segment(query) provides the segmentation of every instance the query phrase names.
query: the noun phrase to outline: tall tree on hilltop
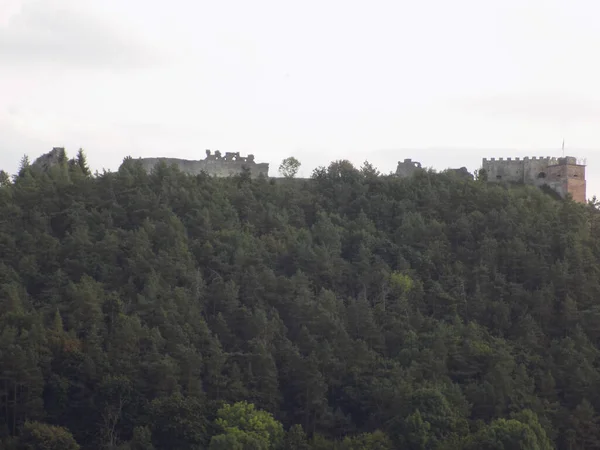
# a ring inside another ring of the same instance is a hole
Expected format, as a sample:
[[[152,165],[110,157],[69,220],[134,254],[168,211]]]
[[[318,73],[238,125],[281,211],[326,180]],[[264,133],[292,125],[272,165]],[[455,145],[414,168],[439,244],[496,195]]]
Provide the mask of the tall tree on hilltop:
[[[84,151],[80,148],[77,153],[76,158],[76,163],[81,170],[83,174],[87,176],[91,175],[91,174]]]
[[[300,161],[296,159],[296,158],[292,156],[287,158],[283,160],[279,167],[279,172],[283,177],[288,178],[294,178],[296,175],[301,165]]]

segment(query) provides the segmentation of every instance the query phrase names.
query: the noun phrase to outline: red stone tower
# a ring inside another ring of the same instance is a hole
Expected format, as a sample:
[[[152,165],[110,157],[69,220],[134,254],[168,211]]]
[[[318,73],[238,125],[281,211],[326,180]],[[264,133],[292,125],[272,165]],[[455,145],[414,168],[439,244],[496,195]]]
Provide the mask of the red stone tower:
[[[569,157],[558,158],[558,163],[553,165],[548,166],[548,180],[563,197],[567,194],[571,195],[574,201],[581,203],[587,203],[586,191],[585,164],[578,161],[576,157]]]

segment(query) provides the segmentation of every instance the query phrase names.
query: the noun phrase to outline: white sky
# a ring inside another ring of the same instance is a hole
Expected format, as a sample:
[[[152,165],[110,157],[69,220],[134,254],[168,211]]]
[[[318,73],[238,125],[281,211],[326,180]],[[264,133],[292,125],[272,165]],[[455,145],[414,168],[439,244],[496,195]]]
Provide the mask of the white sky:
[[[483,157],[560,156],[564,136],[568,153],[588,160],[588,197],[600,191],[600,126],[600,65],[597,55],[600,44],[600,3],[596,0],[297,0],[169,0],[0,0],[0,168],[14,172],[23,153],[33,159],[55,146],[65,146],[71,155],[83,146],[93,169],[117,169],[124,156],[163,156],[202,160],[207,149],[255,154],[258,162],[269,162],[274,175],[281,159],[294,154],[303,164],[300,175],[309,175],[313,168],[344,157],[358,164],[367,159],[385,173],[395,170],[396,162],[410,157],[436,169],[465,166],[474,171]]]

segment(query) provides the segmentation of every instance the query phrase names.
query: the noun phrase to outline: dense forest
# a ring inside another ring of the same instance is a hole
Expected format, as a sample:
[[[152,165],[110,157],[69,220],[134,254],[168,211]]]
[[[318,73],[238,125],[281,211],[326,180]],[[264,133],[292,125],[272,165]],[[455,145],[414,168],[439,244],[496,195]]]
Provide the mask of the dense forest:
[[[452,173],[423,171],[408,179],[382,175],[367,162],[360,169],[343,160],[315,170],[310,180],[250,178],[248,172],[227,179],[187,175],[161,164],[149,175],[129,157],[115,173],[90,174],[83,152],[44,171],[36,169],[25,157],[15,177],[0,172],[0,447],[7,449],[231,450],[546,449],[600,449],[600,225],[596,207],[558,199],[535,187],[490,185],[483,180],[464,180]]]

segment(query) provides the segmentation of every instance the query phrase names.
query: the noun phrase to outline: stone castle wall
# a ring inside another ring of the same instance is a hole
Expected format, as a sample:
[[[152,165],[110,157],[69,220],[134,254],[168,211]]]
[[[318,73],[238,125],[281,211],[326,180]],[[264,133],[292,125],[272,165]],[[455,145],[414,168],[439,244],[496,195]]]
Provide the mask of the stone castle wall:
[[[551,188],[564,198],[570,193],[575,201],[584,203],[587,201],[586,196],[585,165],[578,162],[577,158],[568,156],[563,158],[549,157],[534,157],[498,159],[483,159],[482,168],[486,173],[489,182],[506,182],[521,183],[540,187],[545,185]]]
[[[564,198],[569,194],[576,202],[587,203],[586,191],[585,162],[579,162],[576,157],[568,156],[560,158],[553,157],[500,158],[483,158],[482,168],[486,173],[489,182],[507,182],[527,184],[540,187],[545,185],[551,188]],[[218,177],[227,177],[242,173],[243,169],[247,168],[253,178],[261,176],[268,177],[269,163],[256,163],[252,154],[242,158],[238,152],[234,153],[227,152],[224,157],[218,150],[213,155],[210,150],[206,150],[206,158],[202,160],[188,160],[172,158],[140,158],[139,160],[146,171],[150,172],[157,164],[163,162],[168,165],[176,165],[182,172],[194,175],[204,173]],[[66,158],[65,149],[61,147],[54,147],[52,151],[37,158],[31,167],[47,170],[52,166],[58,164],[62,158]],[[409,177],[423,169],[420,163],[408,158],[397,164],[396,175],[400,177]],[[447,169],[465,177],[473,178],[466,168],[456,169]]]
[[[423,170],[422,166],[420,162],[412,161],[412,159],[404,159],[404,161],[399,161],[397,167],[396,172],[396,176],[403,178],[412,176],[415,173],[420,170]],[[466,167],[462,167],[457,169],[452,168],[447,170],[456,174],[461,177],[469,179],[473,179],[473,175],[470,173]]]
[[[417,171],[422,169],[421,162],[412,161],[412,159],[406,159],[402,162],[399,161],[397,167],[396,171],[396,175],[402,177],[408,177],[413,175]]]
[[[204,172],[212,176],[221,177],[228,177],[242,173],[243,168],[247,168],[253,178],[259,177],[261,175],[268,177],[269,163],[255,163],[253,154],[246,157],[240,157],[239,152],[233,153],[227,152],[223,157],[218,150],[212,155],[210,150],[206,150],[206,159],[202,160],[188,160],[172,158],[139,158],[146,171],[150,172],[159,162],[163,162],[170,166],[174,164],[183,172],[193,175],[196,175]]]
[[[540,173],[545,173],[549,165],[555,165],[559,162],[556,158],[546,157],[533,157],[531,158],[527,157],[522,159],[518,158],[513,159],[509,158],[490,159],[484,158],[482,168],[486,171],[489,181],[494,182],[513,182],[540,185],[544,184],[542,179],[538,177]]]

